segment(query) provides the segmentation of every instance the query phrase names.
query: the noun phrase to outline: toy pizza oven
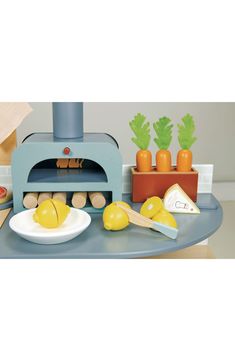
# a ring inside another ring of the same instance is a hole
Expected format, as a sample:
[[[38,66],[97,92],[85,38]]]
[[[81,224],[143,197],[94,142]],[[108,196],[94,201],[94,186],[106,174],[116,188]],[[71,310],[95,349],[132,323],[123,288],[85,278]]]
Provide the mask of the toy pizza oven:
[[[111,201],[116,201],[122,199],[122,161],[116,140],[111,135],[100,133],[83,133],[83,103],[53,103],[53,133],[35,133],[28,136],[20,146],[15,151],[13,155],[12,169],[13,187],[14,211],[16,213],[24,210],[23,201],[24,195],[29,192],[66,192],[68,195],[74,192],[102,192]],[[94,212],[94,208],[88,205],[85,210]]]

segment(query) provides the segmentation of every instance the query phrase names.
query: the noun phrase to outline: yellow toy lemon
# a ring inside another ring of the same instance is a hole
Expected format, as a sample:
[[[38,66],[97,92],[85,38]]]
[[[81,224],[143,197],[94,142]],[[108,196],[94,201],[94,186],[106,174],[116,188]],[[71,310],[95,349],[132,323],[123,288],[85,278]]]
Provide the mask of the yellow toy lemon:
[[[34,221],[38,223],[42,226],[46,228],[56,228],[60,226],[64,222],[68,215],[70,211],[70,207],[66,205],[62,202],[58,200],[54,199],[50,199],[43,201],[38,207],[33,216]]]
[[[162,200],[158,197],[154,196],[146,200],[142,206],[140,210],[140,214],[148,218],[151,218],[156,214],[162,209],[163,209],[163,204]]]
[[[119,208],[117,204],[119,203],[128,208],[131,208],[130,205],[125,202],[121,201],[117,202],[114,202],[107,206],[104,211],[103,214],[103,218],[104,228],[107,230],[117,231],[121,230],[125,228],[129,225],[129,219],[127,215],[123,209]]]
[[[178,228],[177,223],[175,219],[172,214],[167,211],[168,210],[162,209],[159,212],[152,217],[152,220],[171,227]]]

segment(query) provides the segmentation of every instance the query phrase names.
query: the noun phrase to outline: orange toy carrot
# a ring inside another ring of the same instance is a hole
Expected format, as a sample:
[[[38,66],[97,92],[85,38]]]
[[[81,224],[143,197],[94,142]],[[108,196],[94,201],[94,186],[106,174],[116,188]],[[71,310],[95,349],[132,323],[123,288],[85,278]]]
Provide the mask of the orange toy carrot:
[[[162,172],[170,172],[171,170],[171,153],[168,149],[172,140],[172,130],[173,126],[170,119],[166,117],[163,117],[153,124],[153,126],[157,136],[154,140],[157,145],[158,145],[159,149],[159,150],[156,154],[156,163],[157,171]]]
[[[177,171],[182,172],[190,172],[192,168],[192,153],[190,149],[193,144],[196,140],[197,138],[193,136],[195,129],[195,124],[193,118],[190,114],[186,114],[182,119],[183,124],[178,124],[178,140],[180,145],[182,149],[178,152],[177,157]]]
[[[135,135],[135,139],[133,136],[132,140],[140,149],[136,154],[136,166],[138,171],[141,172],[148,172],[152,170],[152,155],[150,151],[148,149],[150,141],[150,129],[149,122],[145,122],[146,118],[145,116],[139,113],[134,117],[134,118],[129,124],[131,128]]]

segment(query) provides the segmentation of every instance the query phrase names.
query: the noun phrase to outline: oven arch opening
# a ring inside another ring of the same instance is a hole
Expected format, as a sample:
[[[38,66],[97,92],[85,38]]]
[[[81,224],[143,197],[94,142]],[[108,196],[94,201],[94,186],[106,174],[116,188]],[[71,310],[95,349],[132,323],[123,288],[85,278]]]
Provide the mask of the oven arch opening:
[[[29,173],[28,178],[28,183],[61,183],[59,182],[68,183],[101,182],[108,182],[108,178],[106,173],[102,166],[96,162],[92,160],[88,159],[70,158],[63,158],[57,159],[53,158],[51,159],[43,160],[33,166]]]

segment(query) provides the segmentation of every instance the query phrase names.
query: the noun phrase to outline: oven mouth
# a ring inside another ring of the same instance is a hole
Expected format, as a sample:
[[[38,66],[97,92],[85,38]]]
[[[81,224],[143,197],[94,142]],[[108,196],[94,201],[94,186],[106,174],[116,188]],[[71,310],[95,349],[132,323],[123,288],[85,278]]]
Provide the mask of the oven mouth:
[[[53,159],[44,160],[34,165],[34,167],[30,170],[27,181],[29,183],[86,183],[84,182],[93,183],[100,183],[98,182],[106,183],[108,182],[108,178],[106,173],[103,167],[97,163],[91,160],[87,159],[81,160],[77,162],[77,158],[61,159],[60,169],[57,167],[58,163],[58,159],[53,158]],[[69,167],[69,163],[73,165],[73,167]],[[67,161],[68,163],[68,168],[67,165]]]

